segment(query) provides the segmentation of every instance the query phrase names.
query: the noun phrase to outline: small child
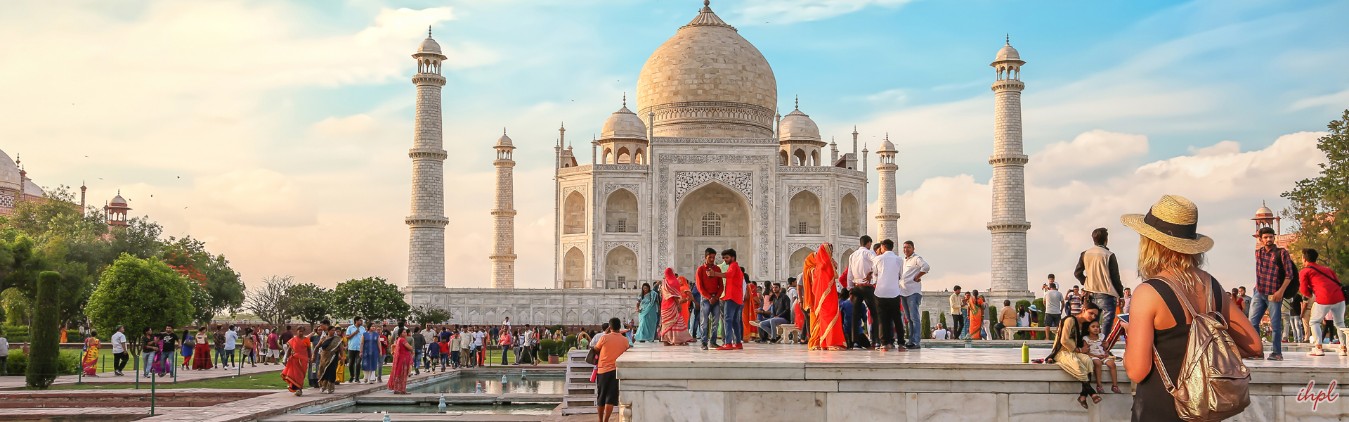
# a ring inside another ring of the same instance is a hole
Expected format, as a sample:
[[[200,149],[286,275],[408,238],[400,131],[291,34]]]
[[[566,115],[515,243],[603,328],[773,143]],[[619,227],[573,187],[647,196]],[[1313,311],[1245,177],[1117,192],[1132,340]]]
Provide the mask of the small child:
[[[1096,384],[1096,391],[1104,391],[1101,382],[1101,374],[1103,366],[1108,370],[1112,385],[1111,391],[1118,394],[1121,393],[1117,380],[1116,358],[1108,350],[1104,350],[1102,343],[1103,337],[1101,333],[1102,328],[1099,321],[1092,321],[1089,326],[1089,333],[1085,339],[1086,346],[1083,352],[1091,356],[1095,373]]]
[[[451,358],[451,351],[449,339],[442,338],[438,346],[440,349],[441,363],[440,361],[442,373],[445,371],[447,366],[451,366],[453,368],[454,366],[449,365]]]
[[[429,363],[426,369],[430,372],[434,372],[436,363],[440,361],[440,354],[441,346],[436,342],[432,342],[428,344],[427,356],[429,359]]]

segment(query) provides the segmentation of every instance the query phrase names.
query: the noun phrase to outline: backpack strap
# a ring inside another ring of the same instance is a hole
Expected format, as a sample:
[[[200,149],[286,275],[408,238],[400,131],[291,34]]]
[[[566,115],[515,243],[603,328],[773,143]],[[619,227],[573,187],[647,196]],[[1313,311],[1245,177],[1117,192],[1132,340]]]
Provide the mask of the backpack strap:
[[[1181,298],[1179,294],[1180,291],[1172,281],[1165,278],[1158,277],[1154,280],[1159,280],[1167,286],[1171,291],[1172,295],[1185,311],[1185,313],[1180,315],[1173,314],[1173,318],[1177,320],[1177,325],[1179,325],[1181,320],[1188,315],[1198,315],[1191,300],[1187,297]],[[1162,380],[1166,391],[1173,394],[1176,387],[1173,380],[1171,380],[1168,372],[1162,360],[1154,342],[1154,362],[1156,366],[1160,371],[1160,377]],[[1209,287],[1206,291],[1206,295],[1205,300],[1211,304],[1215,301],[1213,293],[1215,281],[1209,275],[1205,274],[1205,278],[1209,281]],[[1209,312],[1222,308],[1216,307]]]

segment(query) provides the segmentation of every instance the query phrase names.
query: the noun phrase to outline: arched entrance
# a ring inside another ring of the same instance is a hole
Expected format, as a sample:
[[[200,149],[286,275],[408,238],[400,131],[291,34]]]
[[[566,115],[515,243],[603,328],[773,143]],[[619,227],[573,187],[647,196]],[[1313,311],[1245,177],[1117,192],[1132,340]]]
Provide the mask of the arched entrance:
[[[575,289],[585,288],[584,284],[585,262],[585,257],[579,248],[572,247],[564,256],[563,274],[564,288]]]
[[[674,255],[675,271],[682,275],[692,276],[697,266],[701,265],[704,249],[711,247],[719,252],[728,248],[735,249],[742,266],[750,266],[754,248],[750,228],[750,206],[744,197],[723,185],[714,182],[698,189],[685,196],[678,208]]]
[[[605,270],[604,277],[606,289],[629,289],[636,282],[638,269],[637,256],[633,251],[625,247],[620,246],[607,253],[605,260]]]
[[[789,265],[787,268],[786,277],[796,277],[803,269],[805,259],[811,255],[814,251],[808,248],[801,248],[794,252],[789,259]]]

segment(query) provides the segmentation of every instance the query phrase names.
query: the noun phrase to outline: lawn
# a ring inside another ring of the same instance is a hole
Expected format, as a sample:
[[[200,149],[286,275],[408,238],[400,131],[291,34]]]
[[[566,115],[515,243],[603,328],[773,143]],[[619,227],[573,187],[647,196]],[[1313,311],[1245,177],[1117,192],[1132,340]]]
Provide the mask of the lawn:
[[[287,387],[280,377],[280,370],[229,377],[173,383],[171,377],[157,378],[156,383],[156,389],[178,389],[197,388],[218,389],[281,390]],[[136,388],[135,383],[87,383],[83,384],[58,384],[51,386],[50,390],[88,390],[131,389]],[[140,389],[150,389],[150,381],[147,379],[141,379]],[[389,374],[391,367],[385,366],[382,371],[385,375]]]

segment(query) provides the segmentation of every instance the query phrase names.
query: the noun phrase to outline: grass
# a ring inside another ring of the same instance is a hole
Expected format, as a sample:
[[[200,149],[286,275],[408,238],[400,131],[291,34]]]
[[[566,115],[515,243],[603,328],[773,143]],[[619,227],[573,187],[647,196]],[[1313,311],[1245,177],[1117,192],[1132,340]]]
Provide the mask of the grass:
[[[193,388],[216,389],[281,390],[288,388],[281,379],[279,370],[203,380],[172,382],[171,376],[156,379],[156,389],[184,389]],[[50,390],[96,390],[135,389],[134,379],[128,378],[129,383],[108,383],[94,382],[82,384],[58,384],[51,386]],[[141,379],[140,389],[150,389],[150,379]],[[386,375],[390,374],[391,366],[385,366],[381,372]]]

